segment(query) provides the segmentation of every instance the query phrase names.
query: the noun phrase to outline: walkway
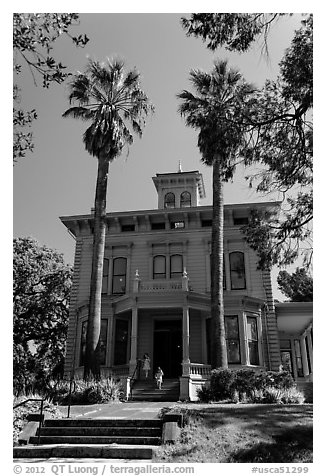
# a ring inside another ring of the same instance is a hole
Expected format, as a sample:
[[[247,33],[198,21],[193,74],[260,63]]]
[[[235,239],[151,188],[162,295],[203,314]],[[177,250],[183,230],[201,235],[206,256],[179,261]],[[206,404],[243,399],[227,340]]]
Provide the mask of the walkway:
[[[70,411],[70,418],[84,418],[99,419],[103,418],[114,419],[138,419],[142,420],[151,419],[156,419],[161,409],[174,406],[176,402],[122,402],[118,403],[99,404],[91,405],[72,405]],[[67,416],[67,412],[68,410],[66,406],[58,406],[64,416]]]

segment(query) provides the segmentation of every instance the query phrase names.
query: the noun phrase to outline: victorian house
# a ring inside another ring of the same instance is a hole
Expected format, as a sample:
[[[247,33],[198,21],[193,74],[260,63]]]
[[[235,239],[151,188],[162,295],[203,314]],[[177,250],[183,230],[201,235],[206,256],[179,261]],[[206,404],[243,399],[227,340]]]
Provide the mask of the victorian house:
[[[130,380],[135,376],[143,380],[143,373],[134,371],[146,352],[151,358],[150,378],[158,365],[164,370],[165,378],[178,382],[178,398],[194,400],[198,397],[196,390],[208,381],[210,370],[210,259],[212,206],[200,206],[200,200],[206,196],[202,176],[198,171],[155,174],[153,180],[158,196],[158,209],[108,213],[102,291],[101,356],[102,373],[120,378],[129,392]],[[300,384],[312,382],[312,303],[274,303],[270,271],[258,271],[256,253],[248,246],[239,227],[247,223],[251,208],[268,209],[280,207],[278,202],[225,205],[224,244],[224,306],[228,364],[230,368],[245,368],[279,370],[281,365],[290,371]],[[65,369],[66,376],[82,376],[84,359],[91,270],[93,214],[60,217],[76,242],[73,285],[71,299]]]

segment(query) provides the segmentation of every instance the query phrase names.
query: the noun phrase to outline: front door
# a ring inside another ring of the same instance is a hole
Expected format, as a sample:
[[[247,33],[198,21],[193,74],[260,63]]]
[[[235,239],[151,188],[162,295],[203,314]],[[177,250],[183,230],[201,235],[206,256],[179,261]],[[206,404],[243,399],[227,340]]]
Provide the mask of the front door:
[[[179,320],[154,320],[154,354],[153,371],[155,372],[158,366],[161,367],[164,373],[164,378],[172,378],[182,376],[182,322],[180,318]]]

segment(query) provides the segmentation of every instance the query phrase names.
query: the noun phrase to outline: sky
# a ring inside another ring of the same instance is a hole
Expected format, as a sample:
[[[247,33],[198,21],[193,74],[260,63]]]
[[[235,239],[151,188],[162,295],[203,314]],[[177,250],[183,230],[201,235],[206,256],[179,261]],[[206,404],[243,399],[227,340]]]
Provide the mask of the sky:
[[[261,44],[256,45],[250,52],[241,55],[220,49],[213,53],[209,51],[200,39],[187,37],[180,24],[180,18],[188,13],[85,13],[80,15],[80,26],[73,29],[72,34],[86,33],[90,40],[85,48],[77,48],[66,38],[59,38],[52,54],[72,71],[83,71],[88,57],[102,61],[107,57],[118,57],[124,60],[127,68],[137,68],[141,75],[142,87],[155,107],[155,114],[147,119],[147,124],[141,139],[135,138],[134,144],[110,166],[107,201],[107,212],[157,208],[157,195],[151,178],[157,173],[177,172],[179,160],[183,170],[199,170],[203,175],[207,196],[200,205],[212,204],[211,181],[212,170],[201,163],[197,143],[197,133],[185,126],[184,121],[177,112],[178,102],[176,95],[184,89],[191,89],[189,74],[191,69],[211,70],[214,60],[228,58],[230,66],[238,68],[247,81],[262,87],[266,79],[275,79],[279,70],[278,65],[293,36],[294,30],[300,27],[301,15],[297,14],[280,20],[272,26],[268,39],[269,58],[261,54]],[[48,90],[42,88],[41,81],[35,86],[32,76],[27,68],[20,77],[15,78],[22,89],[22,107],[37,109],[38,118],[33,125],[35,149],[33,153],[18,161],[13,170],[13,237],[30,236],[64,254],[66,262],[73,264],[75,242],[60,221],[59,216],[89,213],[93,206],[97,168],[97,161],[85,151],[82,135],[87,125],[81,121],[61,117],[62,113],[69,107],[67,83],[60,85],[52,84]],[[245,171],[240,168],[233,182],[225,185],[225,203],[239,203],[274,200],[276,196],[259,196],[249,189],[244,177]]]

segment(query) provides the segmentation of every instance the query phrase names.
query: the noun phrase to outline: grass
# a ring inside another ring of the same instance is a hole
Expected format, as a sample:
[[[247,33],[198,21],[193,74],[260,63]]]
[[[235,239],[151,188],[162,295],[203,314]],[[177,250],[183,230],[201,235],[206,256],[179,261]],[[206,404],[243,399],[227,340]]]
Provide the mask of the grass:
[[[182,429],[179,441],[172,445],[163,445],[156,450],[155,461],[160,462],[169,462],[248,463],[312,463],[312,405],[308,405],[230,404],[189,404],[187,405],[178,405],[174,410],[184,413],[186,424]]]

